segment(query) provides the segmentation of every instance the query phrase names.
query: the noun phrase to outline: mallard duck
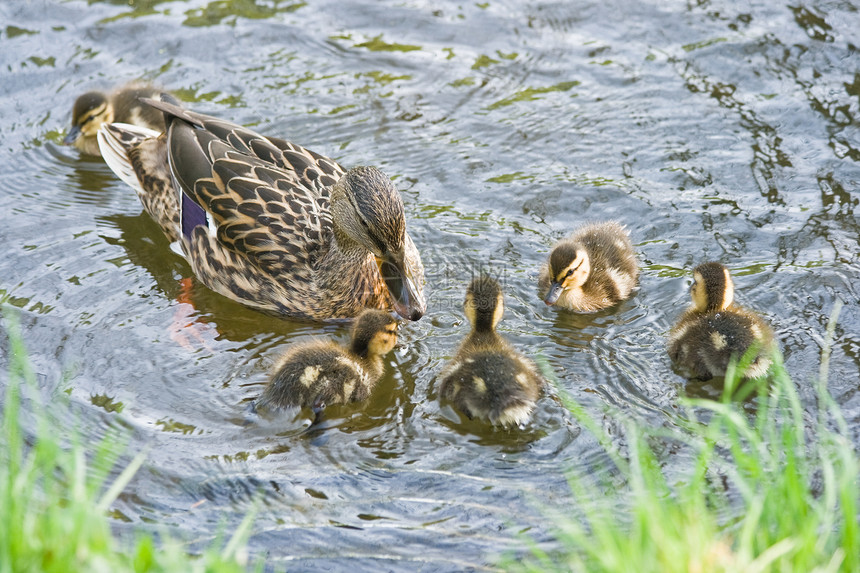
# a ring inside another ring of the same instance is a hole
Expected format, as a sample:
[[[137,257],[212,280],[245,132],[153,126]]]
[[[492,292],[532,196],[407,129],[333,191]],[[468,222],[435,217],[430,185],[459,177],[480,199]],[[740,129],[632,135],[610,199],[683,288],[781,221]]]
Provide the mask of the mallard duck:
[[[533,363],[518,352],[494,330],[504,314],[503,294],[498,282],[493,278],[482,276],[473,280],[468,288],[464,306],[465,313],[472,326],[471,332],[462,343],[452,361],[444,368],[439,377],[441,384],[439,394],[441,399],[452,403],[469,417],[481,419],[500,426],[522,426],[528,421],[544,384],[544,380]]]
[[[715,261],[698,265],[693,271],[694,281],[691,287],[692,304],[670,331],[668,350],[669,356],[679,370],[692,379],[704,380],[725,375],[730,360],[741,358],[753,344],[758,345],[758,353],[744,374],[748,377],[758,377],[766,373],[771,364],[771,353],[773,349],[773,334],[770,328],[757,314],[733,303],[734,285],[728,269]]]
[[[627,232],[618,222],[606,222],[587,225],[577,230],[569,237],[560,241],[553,247],[548,260],[541,270],[538,283],[540,295],[548,305],[581,312],[592,312],[606,308],[630,297],[638,281],[639,267]]]
[[[384,371],[382,357],[391,351],[396,343],[398,321],[388,312],[369,308],[360,314],[353,326],[350,345],[345,348],[331,341],[315,341],[297,345],[291,348],[280,358],[266,387],[256,403],[257,409],[275,409],[295,407],[309,407],[318,415],[326,406],[366,400]]]
[[[403,201],[389,178],[375,167],[356,167],[346,171],[332,160],[285,140],[263,136],[241,126],[181,108],[163,96],[163,101],[141,100],[165,113],[167,128],[162,135],[128,125],[112,124],[103,126],[98,136],[105,161],[118,176],[137,190],[145,208],[171,239],[178,236],[179,250],[187,258],[196,276],[212,290],[256,309],[282,315],[319,320],[356,317],[363,308],[393,309],[405,319],[418,320],[425,312],[422,263],[417,250],[406,229]]]
[[[160,111],[141,103],[139,97],[159,97],[162,91],[154,87],[138,85],[128,85],[108,94],[98,91],[93,91],[82,94],[75,101],[72,112],[72,126],[62,142],[66,145],[72,145],[85,154],[97,156],[101,155],[97,139],[97,132],[104,123],[120,122],[140,126],[161,132],[164,128],[164,116]]]

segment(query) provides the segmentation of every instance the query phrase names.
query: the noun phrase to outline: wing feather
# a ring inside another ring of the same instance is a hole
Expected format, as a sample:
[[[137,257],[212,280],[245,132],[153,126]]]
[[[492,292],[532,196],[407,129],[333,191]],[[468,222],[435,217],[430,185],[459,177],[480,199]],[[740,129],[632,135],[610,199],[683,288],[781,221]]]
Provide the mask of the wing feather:
[[[310,161],[311,154],[292,151],[288,162],[279,148],[259,138],[249,139],[245,129],[230,132],[226,140],[203,137],[195,139],[209,162],[211,176],[197,180],[192,190],[185,191],[212,216],[216,235],[223,248],[232,250],[253,262],[274,278],[300,273],[306,280],[318,259],[327,251],[331,228],[328,185],[322,185],[323,181],[334,183],[335,179],[329,176],[324,179]],[[174,157],[173,167],[178,171],[183,170],[182,157]],[[199,161],[200,153],[182,154]],[[303,173],[297,172],[292,166],[302,167]],[[334,171],[331,165],[326,165],[326,171]],[[267,163],[263,157],[274,161]]]
[[[207,229],[188,230],[190,257],[199,259],[195,264],[221,292],[231,293],[242,300],[254,301],[258,307],[269,296],[258,291],[255,297],[246,293],[260,289],[267,279],[282,285],[271,288],[289,287],[300,292],[313,292],[315,280],[314,270],[330,247],[332,230],[330,207],[330,189],[345,172],[335,161],[280,138],[265,137],[251,130],[233,123],[183,109],[168,102],[154,102],[153,106],[165,112],[173,145],[169,146],[171,170],[185,194],[209,214]],[[231,282],[211,263],[220,258],[226,263],[244,261],[257,267],[261,273],[254,285]]]

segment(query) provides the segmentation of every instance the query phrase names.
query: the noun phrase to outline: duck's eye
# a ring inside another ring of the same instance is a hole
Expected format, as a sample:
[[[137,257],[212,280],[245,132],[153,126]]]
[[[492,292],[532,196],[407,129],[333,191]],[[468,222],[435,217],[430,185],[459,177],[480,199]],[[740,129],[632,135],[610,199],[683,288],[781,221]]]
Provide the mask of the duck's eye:
[[[569,269],[565,275],[565,278],[571,277],[574,271],[573,269]]]

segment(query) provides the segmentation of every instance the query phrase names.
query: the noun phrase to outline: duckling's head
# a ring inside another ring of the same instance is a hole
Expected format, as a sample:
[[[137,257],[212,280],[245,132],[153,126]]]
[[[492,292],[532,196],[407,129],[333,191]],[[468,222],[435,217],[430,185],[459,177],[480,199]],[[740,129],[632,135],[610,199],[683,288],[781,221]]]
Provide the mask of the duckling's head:
[[[734,286],[729,271],[724,265],[714,262],[710,262],[699,265],[693,271],[694,281],[690,289],[693,306],[698,312],[722,311],[733,303]]]
[[[379,356],[383,356],[392,350],[396,344],[398,323],[396,319],[389,313],[378,309],[366,309],[358,316],[353,327],[351,345],[353,352],[363,358]]]
[[[78,97],[74,105],[72,115],[72,127],[62,142],[67,145],[83,146],[83,138],[95,138],[102,124],[114,122],[114,112],[113,107],[105,94],[95,91],[86,93]]]
[[[590,258],[585,248],[574,243],[565,242],[554,248],[550,255],[548,264],[549,268],[550,286],[545,298],[545,304],[554,305],[565,290],[580,287],[586,282],[591,271]]]
[[[465,314],[476,331],[493,331],[504,315],[503,294],[499,283],[494,279],[485,275],[473,279],[468,288],[464,305]]]
[[[331,209],[337,241],[342,242],[356,242],[375,255],[382,277],[394,301],[395,311],[404,318],[415,321],[422,317],[426,309],[426,303],[419,282],[422,277],[414,277],[407,256],[406,229],[404,207],[400,195],[388,177],[376,167],[358,167],[348,170],[332,188]]]

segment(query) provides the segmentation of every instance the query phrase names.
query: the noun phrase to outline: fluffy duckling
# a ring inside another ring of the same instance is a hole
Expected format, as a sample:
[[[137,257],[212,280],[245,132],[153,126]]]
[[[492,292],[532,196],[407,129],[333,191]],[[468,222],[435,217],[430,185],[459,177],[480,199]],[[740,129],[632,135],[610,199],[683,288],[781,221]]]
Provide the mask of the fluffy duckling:
[[[539,279],[539,293],[547,305],[583,312],[594,312],[611,306],[630,297],[637,284],[639,269],[628,233],[618,222],[605,222],[586,225],[555,245],[546,264],[541,271]]]
[[[341,404],[366,400],[384,371],[382,357],[392,350],[396,344],[397,320],[388,312],[369,308],[359,315],[354,324],[349,347],[343,347],[331,341],[315,341],[297,345],[289,349],[278,362],[267,386],[256,402],[257,408],[273,409],[295,407],[311,407],[317,417],[327,405]]]
[[[680,318],[670,332],[668,354],[679,370],[692,379],[705,380],[724,375],[732,357],[739,360],[753,344],[759,345],[758,354],[743,375],[750,377],[758,377],[766,373],[772,362],[770,357],[774,344],[772,331],[766,323],[752,311],[733,304],[734,285],[728,269],[720,263],[710,262],[699,265],[694,270],[694,282],[691,288],[692,305]]]
[[[163,113],[140,102],[139,97],[156,98],[163,92],[157,88],[138,85],[128,85],[109,94],[97,91],[87,92],[76,99],[72,113],[72,126],[63,141],[64,145],[72,145],[86,155],[101,156],[97,135],[99,128],[104,124],[118,122],[140,126],[160,132],[164,131],[165,126]]]
[[[472,326],[472,331],[463,342],[453,360],[445,367],[440,375],[440,398],[452,403],[469,417],[485,420],[493,424],[505,427],[513,425],[522,426],[528,421],[544,384],[544,380],[533,363],[519,353],[494,330],[504,314],[503,296],[499,283],[490,277],[483,276],[473,280],[467,291],[464,307],[465,313]]]

